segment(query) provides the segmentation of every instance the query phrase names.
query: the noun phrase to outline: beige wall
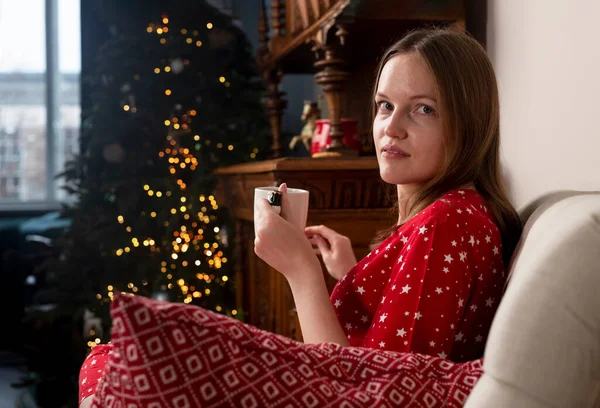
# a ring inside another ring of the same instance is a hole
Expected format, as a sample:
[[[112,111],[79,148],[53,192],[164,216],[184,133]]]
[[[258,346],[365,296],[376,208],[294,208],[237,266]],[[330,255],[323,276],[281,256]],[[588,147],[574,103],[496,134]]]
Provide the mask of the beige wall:
[[[600,21],[600,0],[488,0],[488,50],[496,69],[500,88],[502,154],[509,191],[514,204],[519,207],[547,192],[563,189],[588,190],[600,190]]]

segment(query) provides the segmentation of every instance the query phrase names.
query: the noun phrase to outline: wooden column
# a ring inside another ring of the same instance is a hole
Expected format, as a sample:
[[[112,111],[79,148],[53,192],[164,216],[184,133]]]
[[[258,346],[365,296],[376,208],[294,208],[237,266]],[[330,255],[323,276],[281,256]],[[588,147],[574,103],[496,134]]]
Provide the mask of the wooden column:
[[[236,306],[238,310],[241,309],[247,312],[246,306],[243,304],[244,298],[244,286],[248,284],[245,280],[243,266],[247,264],[247,261],[244,253],[242,249],[243,248],[244,226],[244,222],[241,220],[236,220],[235,225],[236,233],[235,231],[234,249],[236,265],[235,266],[235,276],[236,298]]]
[[[266,17],[266,12],[265,7],[264,0],[259,0],[259,21],[258,25],[259,39],[259,46],[257,58],[257,62],[260,63],[265,57],[269,53],[268,44],[268,25]]]
[[[285,25],[283,22],[285,14],[284,11],[284,2],[281,0],[273,0],[270,5],[271,5],[271,12],[272,26],[275,36],[284,36],[284,31]]]
[[[327,33],[328,29],[325,29],[322,37],[323,45],[321,47],[324,53],[324,57],[313,65],[319,70],[315,76],[316,82],[321,85],[327,102],[330,122],[330,136],[332,140],[330,145],[327,149],[327,153],[332,153],[339,156],[357,156],[358,152],[345,146],[342,141],[343,136],[343,132],[341,128],[342,108],[342,99],[344,95],[346,83],[350,74],[344,70],[346,62],[343,58],[339,57],[339,49],[334,45],[330,45],[326,44]],[[340,28],[336,34],[340,40],[340,44],[343,45],[347,34],[346,29]],[[312,157],[319,157],[318,153]]]
[[[267,85],[267,98],[265,102],[271,127],[272,135],[272,143],[270,155],[271,158],[278,158],[282,156],[281,129],[282,116],[284,111],[287,106],[287,101],[282,98],[286,94],[278,89],[283,74],[280,69],[274,68],[265,72],[265,76],[264,78]]]

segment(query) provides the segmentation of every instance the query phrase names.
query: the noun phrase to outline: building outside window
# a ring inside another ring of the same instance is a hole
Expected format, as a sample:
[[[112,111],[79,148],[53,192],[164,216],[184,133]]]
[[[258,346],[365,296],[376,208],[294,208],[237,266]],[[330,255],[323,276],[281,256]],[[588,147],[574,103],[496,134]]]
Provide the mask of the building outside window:
[[[55,180],[55,175],[62,171],[64,163],[77,152],[81,110],[80,105],[81,38],[80,17],[80,0],[0,0],[0,208],[54,207],[67,196],[60,187],[60,180]]]

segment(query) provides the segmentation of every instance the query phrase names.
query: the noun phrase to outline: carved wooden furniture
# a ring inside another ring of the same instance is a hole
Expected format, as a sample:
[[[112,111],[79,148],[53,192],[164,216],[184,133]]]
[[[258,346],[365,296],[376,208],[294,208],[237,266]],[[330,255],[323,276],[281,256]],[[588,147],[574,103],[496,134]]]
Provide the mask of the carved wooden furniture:
[[[293,300],[286,281],[279,273],[271,269],[254,254],[253,205],[253,191],[255,187],[287,183],[291,187],[308,189],[311,195],[308,225],[324,224],[351,239],[358,260],[368,252],[368,246],[376,231],[391,226],[394,222],[379,173],[376,158],[368,151],[361,157],[351,157],[341,142],[341,117],[348,117],[358,122],[359,132],[370,140],[372,86],[378,59],[385,49],[409,30],[431,24],[451,26],[461,30],[465,28],[484,44],[485,32],[486,0],[269,0],[260,0],[258,66],[267,85],[266,106],[272,130],[271,160],[222,168],[216,172],[219,180],[217,198],[220,204],[228,207],[235,222],[237,305],[247,312],[247,321],[260,328],[301,340],[301,335],[295,315]],[[287,103],[279,85],[285,73],[311,73],[325,94],[333,139],[329,151],[337,158],[282,158],[281,117]],[[330,291],[336,283],[329,277],[327,283]]]
[[[260,7],[258,65],[267,84],[268,91],[266,104],[273,133],[272,157],[281,157],[281,117],[286,106],[285,95],[278,88],[284,73],[312,73],[325,94],[331,127],[332,142],[329,150],[343,155],[352,154],[353,150],[345,149],[341,142],[342,132],[340,126],[342,116],[357,120],[361,133],[367,135],[370,125],[371,87],[377,60],[385,49],[409,30],[427,25],[437,25],[452,26],[458,29],[466,29],[482,42],[485,37],[485,26],[486,0],[270,0],[267,7],[266,0],[259,0]]]
[[[289,187],[310,190],[308,225],[326,225],[351,239],[356,257],[360,259],[368,253],[370,242],[376,231],[388,227],[394,223],[376,161],[374,157],[363,158],[335,159],[285,158],[220,168],[216,173],[220,183],[215,197],[219,203],[225,203],[235,221],[236,227],[234,243],[235,249],[237,303],[247,314],[246,321],[260,328],[301,340],[301,335],[297,322],[292,296],[285,278],[254,255],[253,200],[255,187],[278,185],[285,181]],[[333,288],[336,282],[325,273],[329,290]]]

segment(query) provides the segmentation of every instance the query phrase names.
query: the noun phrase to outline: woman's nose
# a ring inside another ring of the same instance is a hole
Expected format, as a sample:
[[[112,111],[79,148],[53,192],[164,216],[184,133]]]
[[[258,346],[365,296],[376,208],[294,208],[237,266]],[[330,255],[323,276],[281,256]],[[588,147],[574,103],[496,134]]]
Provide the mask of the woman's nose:
[[[394,115],[387,120],[389,120],[387,124],[384,129],[384,134],[389,137],[403,139],[407,137],[407,132],[405,124],[403,120],[398,116]]]

